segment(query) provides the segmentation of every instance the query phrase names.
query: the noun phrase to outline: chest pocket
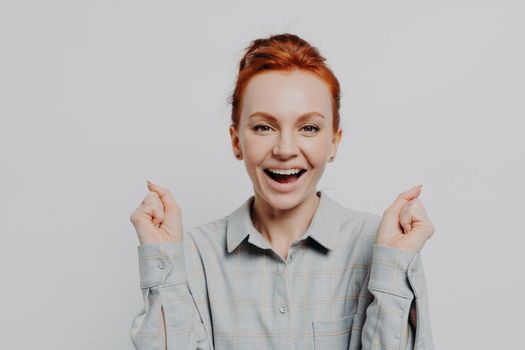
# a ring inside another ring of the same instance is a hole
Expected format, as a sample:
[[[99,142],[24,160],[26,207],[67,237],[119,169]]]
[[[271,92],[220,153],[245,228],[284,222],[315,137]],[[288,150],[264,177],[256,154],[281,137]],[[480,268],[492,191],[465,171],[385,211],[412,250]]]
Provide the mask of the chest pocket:
[[[353,321],[353,315],[348,315],[334,320],[318,321],[312,321],[314,338],[315,350],[348,350],[351,330]]]

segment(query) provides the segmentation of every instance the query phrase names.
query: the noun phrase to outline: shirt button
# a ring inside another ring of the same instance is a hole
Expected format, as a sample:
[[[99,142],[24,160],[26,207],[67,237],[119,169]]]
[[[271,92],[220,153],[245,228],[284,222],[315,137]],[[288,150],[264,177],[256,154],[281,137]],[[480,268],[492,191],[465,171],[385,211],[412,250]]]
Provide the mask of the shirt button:
[[[160,269],[164,269],[166,266],[165,262],[164,261],[160,261],[157,265]]]
[[[285,306],[281,306],[279,311],[280,311],[281,314],[285,314],[287,311],[287,307]]]

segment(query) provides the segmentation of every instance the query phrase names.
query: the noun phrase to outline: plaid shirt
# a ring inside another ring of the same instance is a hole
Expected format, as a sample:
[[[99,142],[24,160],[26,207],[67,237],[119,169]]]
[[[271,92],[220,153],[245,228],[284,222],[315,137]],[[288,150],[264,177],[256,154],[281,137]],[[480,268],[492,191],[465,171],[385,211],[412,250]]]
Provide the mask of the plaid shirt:
[[[433,346],[425,277],[420,253],[414,253],[376,244],[375,237],[381,216],[346,208],[334,201],[322,191],[317,191],[320,201],[307,231],[290,245],[286,261],[278,254],[254,227],[250,217],[250,205],[254,199],[253,195],[228,216],[185,230],[183,242],[139,245],[138,250],[140,283],[144,304],[133,320],[130,329],[131,340],[136,350],[167,349],[180,349],[253,350],[257,349],[316,350],[400,349],[431,350]]]

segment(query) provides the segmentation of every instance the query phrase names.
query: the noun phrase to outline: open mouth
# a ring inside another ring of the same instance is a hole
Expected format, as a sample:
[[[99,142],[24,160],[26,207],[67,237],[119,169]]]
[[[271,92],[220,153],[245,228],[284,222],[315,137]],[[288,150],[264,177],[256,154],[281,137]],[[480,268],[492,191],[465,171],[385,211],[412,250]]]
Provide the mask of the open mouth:
[[[298,173],[290,175],[286,175],[276,174],[272,172],[267,169],[264,169],[264,172],[273,180],[279,183],[284,184],[291,183],[296,181],[308,170],[304,169],[300,170]]]

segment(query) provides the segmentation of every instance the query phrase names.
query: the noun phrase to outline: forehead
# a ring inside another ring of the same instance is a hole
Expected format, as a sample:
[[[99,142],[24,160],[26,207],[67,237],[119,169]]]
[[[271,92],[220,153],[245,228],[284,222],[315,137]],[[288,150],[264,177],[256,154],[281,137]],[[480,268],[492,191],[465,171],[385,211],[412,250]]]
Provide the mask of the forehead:
[[[243,95],[242,108],[242,115],[247,116],[256,111],[263,111],[277,116],[298,115],[308,112],[316,111],[321,113],[327,117],[331,116],[331,96],[327,83],[312,73],[296,70],[291,72],[273,71],[260,73],[251,78],[246,87]]]

